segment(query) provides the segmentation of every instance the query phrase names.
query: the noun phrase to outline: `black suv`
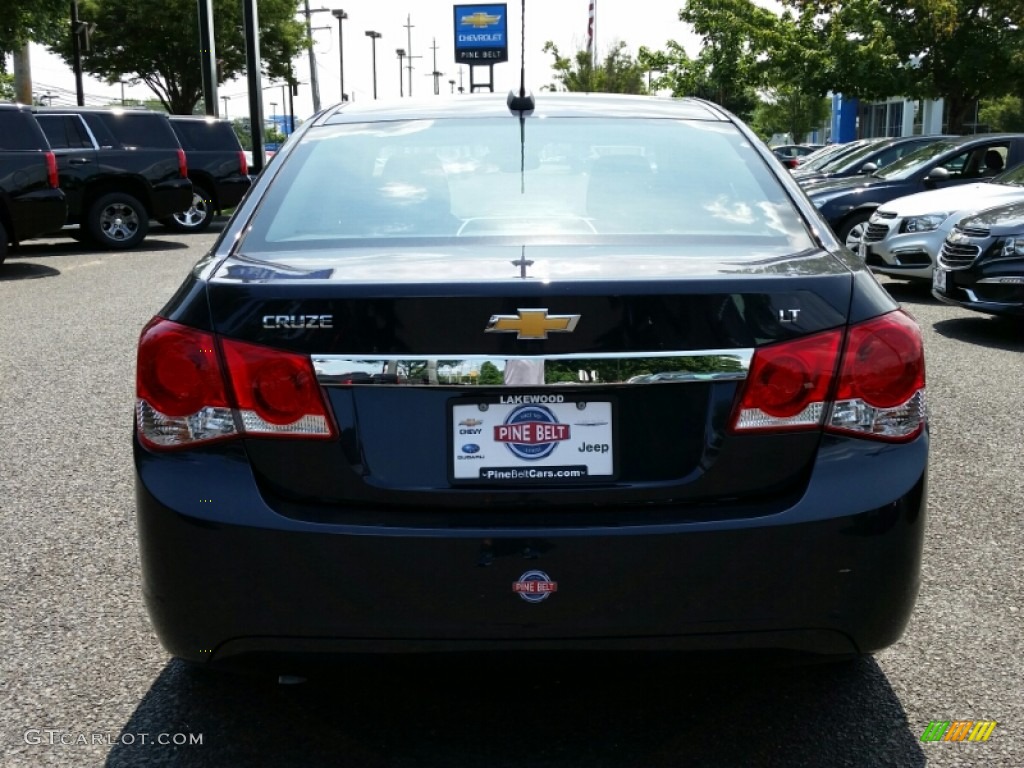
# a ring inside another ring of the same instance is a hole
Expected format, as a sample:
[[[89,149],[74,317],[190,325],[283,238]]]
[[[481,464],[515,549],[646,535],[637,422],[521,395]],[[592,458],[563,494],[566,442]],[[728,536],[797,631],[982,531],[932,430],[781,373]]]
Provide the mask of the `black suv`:
[[[160,220],[164,225],[179,231],[192,232],[202,231],[209,226],[215,213],[234,208],[242,199],[250,187],[247,158],[229,121],[211,118],[173,115],[170,119],[172,127],[186,154],[189,176],[193,184],[192,207]]]
[[[60,108],[36,108],[36,116],[57,156],[60,184],[68,200],[68,224],[80,224],[77,236],[107,248],[128,248],[138,245],[148,233],[150,220],[163,218],[190,207],[193,188],[188,178],[185,154],[172,130],[166,114],[147,110]]]
[[[0,104],[0,263],[4,261],[9,243],[16,245],[19,241],[58,230],[64,223],[67,209],[64,194],[59,190],[56,159],[47,142],[46,138],[28,107],[15,104]]]

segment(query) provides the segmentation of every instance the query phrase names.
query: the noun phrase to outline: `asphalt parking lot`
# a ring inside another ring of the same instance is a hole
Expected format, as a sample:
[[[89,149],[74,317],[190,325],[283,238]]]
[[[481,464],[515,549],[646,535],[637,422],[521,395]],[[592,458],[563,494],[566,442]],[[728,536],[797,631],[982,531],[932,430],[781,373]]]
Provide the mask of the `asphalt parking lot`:
[[[217,235],[187,236],[156,228],[141,250],[123,253],[85,251],[71,239],[27,243],[0,268],[0,712],[0,763],[4,766],[452,766],[594,768],[677,766],[1024,766],[1024,474],[1023,470],[1024,326],[938,304],[925,290],[891,282],[886,285],[921,323],[926,341],[932,437],[931,488],[923,586],[911,625],[901,642],[873,658],[836,666],[786,668],[716,660],[571,657],[353,662],[302,685],[283,686],[257,679],[211,678],[171,660],[156,643],[141,601],[135,540],[130,445],[135,343],[139,332]],[[919,737],[932,720],[994,720],[999,724],[985,743],[923,743]]]

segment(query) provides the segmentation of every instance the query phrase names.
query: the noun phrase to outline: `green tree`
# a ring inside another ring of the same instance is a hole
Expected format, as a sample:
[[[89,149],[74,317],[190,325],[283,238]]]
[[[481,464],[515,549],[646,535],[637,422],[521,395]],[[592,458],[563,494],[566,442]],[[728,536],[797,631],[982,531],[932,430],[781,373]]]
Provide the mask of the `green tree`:
[[[477,383],[481,385],[499,385],[503,383],[503,374],[495,364],[489,361],[485,361],[481,366]]]
[[[584,50],[578,50],[570,57],[563,57],[557,47],[551,40],[544,44],[543,52],[552,54],[554,58],[553,68],[555,82],[549,87],[553,90],[580,92],[595,92],[637,94],[647,93],[645,78],[647,71],[630,55],[624,42],[616,42],[595,69],[590,53]]]
[[[169,112],[190,115],[202,96],[197,3],[193,0],[80,0],[80,16],[97,25],[91,39],[91,50],[83,55],[83,69],[111,84],[127,75],[141,80],[155,93]],[[270,78],[292,80],[291,61],[301,50],[305,40],[304,27],[295,17],[299,0],[259,0],[260,46],[264,71]],[[218,78],[222,83],[245,71],[245,51],[240,2],[236,0],[213,0]],[[62,40],[52,46],[66,61],[71,61],[71,40]]]
[[[782,87],[767,90],[763,101],[755,108],[751,123],[752,128],[764,138],[780,133],[790,134],[794,142],[800,142],[806,134],[823,124],[830,114],[831,105],[829,100],[816,94],[808,94],[790,87]]]
[[[59,34],[66,33],[70,25],[69,3],[64,0],[4,0],[3,9],[0,13],[0,73],[5,71],[7,55],[21,48],[26,42],[55,40]]]
[[[785,0],[797,14],[798,24],[807,34],[794,49],[813,59],[812,70],[804,69],[808,80],[821,89],[830,89],[865,99],[901,95],[913,98],[944,98],[950,132],[960,132],[971,117],[977,98],[994,98],[1024,91],[1024,5],[1017,0],[807,0]]]
[[[14,85],[13,76],[4,72],[0,72],[0,101],[9,101],[14,99]],[[0,54],[0,60],[4,57]]]
[[[979,112],[979,121],[994,131],[1007,132],[1024,132],[1024,98],[1008,95],[1001,98],[982,101]]]

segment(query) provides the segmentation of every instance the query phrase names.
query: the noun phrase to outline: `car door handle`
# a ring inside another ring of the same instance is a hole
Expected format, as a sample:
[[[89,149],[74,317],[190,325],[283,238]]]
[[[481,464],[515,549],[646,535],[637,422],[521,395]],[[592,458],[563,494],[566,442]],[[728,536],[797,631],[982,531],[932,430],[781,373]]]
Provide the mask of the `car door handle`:
[[[91,160],[87,158],[72,158],[69,160],[69,164],[74,165],[83,165],[91,163]]]

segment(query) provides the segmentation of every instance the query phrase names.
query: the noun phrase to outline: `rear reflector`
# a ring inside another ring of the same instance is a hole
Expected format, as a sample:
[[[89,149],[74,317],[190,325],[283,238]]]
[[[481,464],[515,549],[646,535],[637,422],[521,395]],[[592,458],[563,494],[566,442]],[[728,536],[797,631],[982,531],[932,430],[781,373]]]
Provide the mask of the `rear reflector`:
[[[179,148],[177,151],[178,156],[179,174],[181,178],[188,178],[187,160],[186,155],[183,149]]]
[[[245,176],[248,175],[248,160],[245,151],[239,150],[238,154],[239,158],[240,171],[241,175]]]
[[[171,449],[251,434],[312,439],[333,439],[334,429],[309,357],[235,341],[218,339],[215,335],[156,317],[145,329],[140,339],[138,354],[136,414],[140,441],[152,449]]]
[[[841,360],[839,354],[844,335],[840,329],[763,347],[756,352],[733,419],[732,430],[739,433],[755,431],[786,431],[824,427],[827,431],[891,441],[909,440],[919,434],[926,422],[923,345],[918,326],[901,310],[849,327]]]

